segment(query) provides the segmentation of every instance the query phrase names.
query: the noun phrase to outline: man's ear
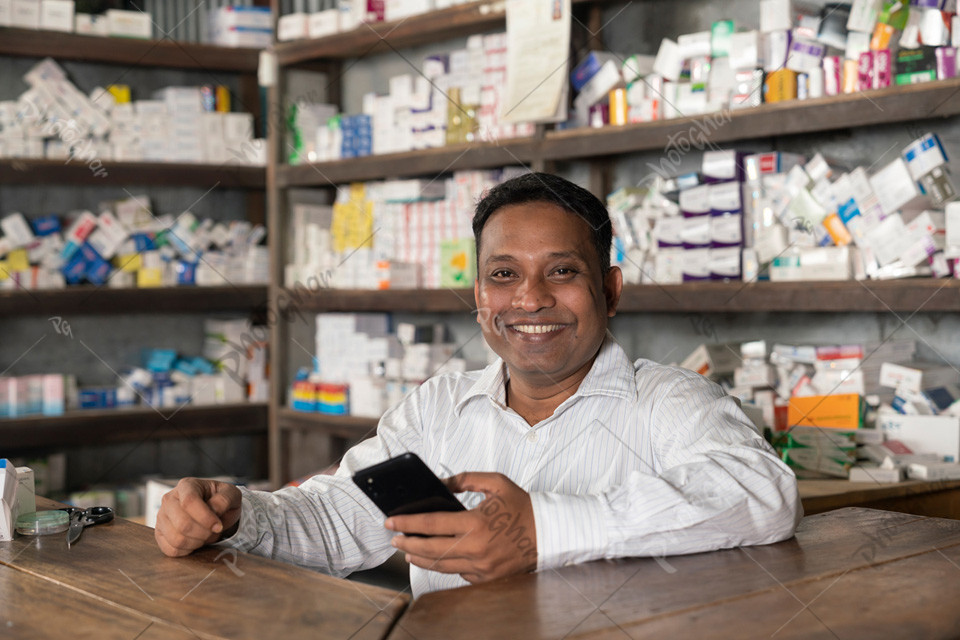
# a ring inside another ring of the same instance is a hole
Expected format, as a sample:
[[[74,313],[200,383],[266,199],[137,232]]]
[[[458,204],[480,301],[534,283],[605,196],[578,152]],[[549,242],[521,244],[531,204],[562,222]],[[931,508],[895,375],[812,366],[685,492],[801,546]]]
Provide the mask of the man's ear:
[[[474,283],[474,287],[475,303],[478,313],[477,314],[477,322],[482,324],[481,317],[481,312],[479,294],[479,278],[477,278]]]
[[[607,309],[608,318],[616,315],[617,308],[621,296],[623,284],[622,273],[618,266],[612,266],[603,279],[603,286]]]

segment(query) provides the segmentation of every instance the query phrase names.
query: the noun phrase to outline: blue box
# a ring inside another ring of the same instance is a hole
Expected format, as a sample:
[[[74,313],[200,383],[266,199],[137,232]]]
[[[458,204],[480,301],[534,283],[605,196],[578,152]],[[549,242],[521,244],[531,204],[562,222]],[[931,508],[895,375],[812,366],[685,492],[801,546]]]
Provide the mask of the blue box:
[[[196,272],[197,264],[184,261],[181,260],[176,263],[177,281],[179,285],[196,285]]]
[[[617,58],[612,53],[595,51],[591,51],[574,69],[571,74],[571,82],[574,90],[579,92],[601,68],[608,60]]]
[[[137,252],[156,249],[156,245],[152,236],[144,233],[134,233],[130,235],[130,239],[134,241]]]
[[[61,226],[58,217],[54,215],[49,215],[33,219],[31,222],[35,235],[40,236],[46,236],[61,231]]]
[[[82,254],[78,252],[61,268],[65,281],[69,284],[77,284],[83,281],[86,275],[87,263]]]
[[[106,283],[112,270],[111,265],[100,257],[96,259],[86,261],[86,265],[85,278],[91,283],[97,285],[102,285]]]

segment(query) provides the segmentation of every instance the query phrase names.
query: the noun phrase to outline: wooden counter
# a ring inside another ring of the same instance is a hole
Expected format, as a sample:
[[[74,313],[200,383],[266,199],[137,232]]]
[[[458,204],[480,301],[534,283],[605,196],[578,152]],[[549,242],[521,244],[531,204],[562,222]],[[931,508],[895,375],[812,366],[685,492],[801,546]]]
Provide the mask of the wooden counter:
[[[777,544],[681,556],[600,561],[424,595],[410,605],[408,595],[338,579],[270,560],[208,548],[183,559],[165,558],[154,544],[152,530],[123,520],[87,528],[72,550],[66,547],[64,534],[20,538],[0,545],[0,637],[89,637],[126,639],[195,638],[387,638],[391,640],[524,639],[555,638],[728,637],[956,638],[960,629],[960,521],[859,508],[846,508],[804,518],[794,538]]]
[[[524,638],[617,639],[636,638],[957,638],[960,632],[960,522],[866,509],[850,508],[804,518],[794,539],[771,545],[657,559],[635,559],[590,563],[427,595],[415,601],[395,626],[389,640],[427,640]]]
[[[930,482],[918,480],[909,480],[894,484],[855,482],[839,479],[835,480],[799,480],[799,488],[805,515],[811,515],[839,508],[855,506],[887,510],[926,516],[960,519],[960,480]]]
[[[383,638],[410,601],[409,595],[323,575],[299,567],[228,550],[207,548],[185,558],[164,557],[154,542],[153,530],[118,518],[110,523],[87,527],[79,541],[67,549],[65,534],[32,537],[18,536],[14,541],[0,543],[0,616],[17,624],[61,625],[61,632],[15,635],[15,637],[114,637],[101,629],[115,622],[125,631],[116,635],[129,640],[145,629],[151,631],[152,637],[241,638],[264,640],[271,638]],[[38,508],[53,508],[55,503],[38,499]],[[83,616],[73,616],[80,609],[88,612]],[[13,600],[6,594],[19,594]]]

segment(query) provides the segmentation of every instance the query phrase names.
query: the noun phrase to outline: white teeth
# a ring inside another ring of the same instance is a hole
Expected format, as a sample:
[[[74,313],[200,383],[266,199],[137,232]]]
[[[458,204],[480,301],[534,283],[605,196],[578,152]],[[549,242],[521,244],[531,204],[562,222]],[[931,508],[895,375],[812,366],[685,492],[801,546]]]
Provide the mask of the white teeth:
[[[562,325],[513,325],[514,329],[520,332],[530,334],[540,334],[545,333],[559,329]]]

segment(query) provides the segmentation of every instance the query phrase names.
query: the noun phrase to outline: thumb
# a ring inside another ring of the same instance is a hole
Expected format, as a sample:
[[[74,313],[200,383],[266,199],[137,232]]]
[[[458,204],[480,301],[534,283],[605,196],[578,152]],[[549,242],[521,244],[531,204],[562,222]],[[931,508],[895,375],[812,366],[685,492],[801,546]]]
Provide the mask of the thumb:
[[[502,475],[498,473],[484,472],[464,472],[446,479],[444,482],[451,491],[455,493],[470,491],[471,492],[479,492],[488,495],[492,493],[499,493],[503,486]]]
[[[215,491],[208,501],[208,505],[218,517],[222,516],[233,507],[232,501],[228,495],[221,491]]]

